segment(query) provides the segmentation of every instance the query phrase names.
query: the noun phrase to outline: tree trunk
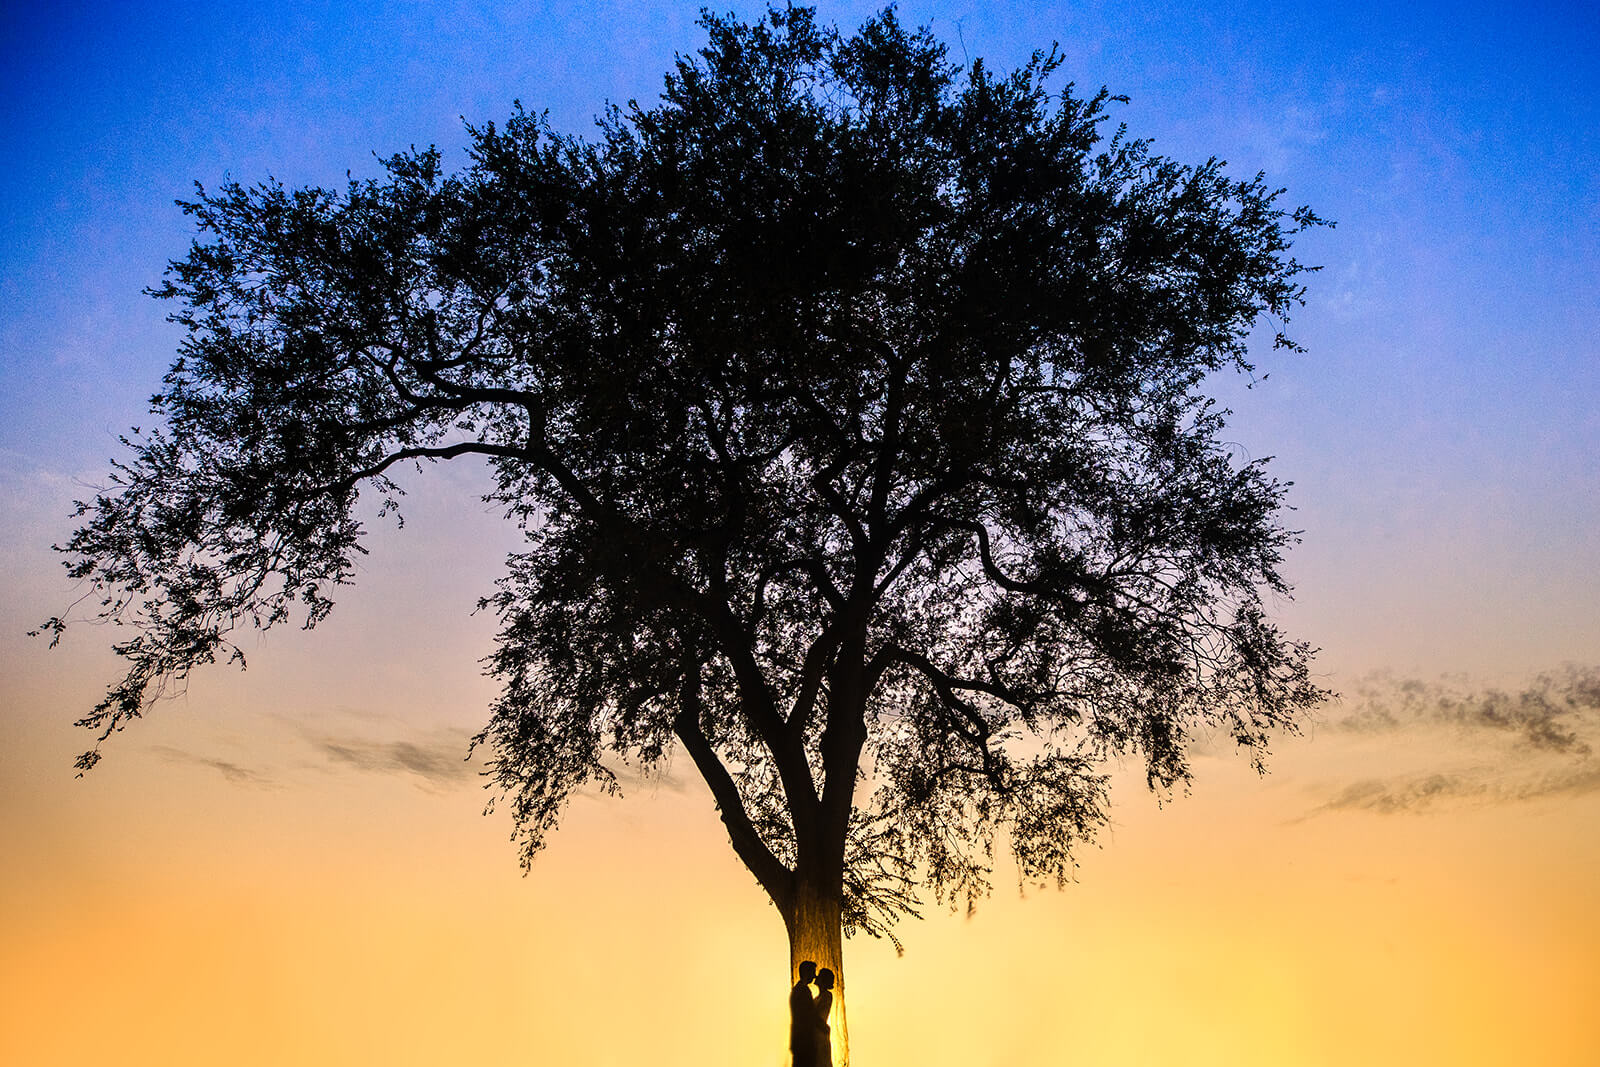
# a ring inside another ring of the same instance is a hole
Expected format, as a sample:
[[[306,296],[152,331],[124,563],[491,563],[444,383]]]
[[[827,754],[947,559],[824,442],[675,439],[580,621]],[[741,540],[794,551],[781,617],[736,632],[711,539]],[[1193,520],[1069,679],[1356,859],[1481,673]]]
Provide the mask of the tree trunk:
[[[837,890],[831,893],[819,890],[802,879],[797,879],[792,913],[784,915],[789,936],[791,961],[790,985],[797,981],[799,964],[806,960],[814,961],[819,969],[831,969],[836,977],[829,1019],[833,1067],[848,1067],[849,1055],[845,1005],[845,982],[842,949],[841,896]]]

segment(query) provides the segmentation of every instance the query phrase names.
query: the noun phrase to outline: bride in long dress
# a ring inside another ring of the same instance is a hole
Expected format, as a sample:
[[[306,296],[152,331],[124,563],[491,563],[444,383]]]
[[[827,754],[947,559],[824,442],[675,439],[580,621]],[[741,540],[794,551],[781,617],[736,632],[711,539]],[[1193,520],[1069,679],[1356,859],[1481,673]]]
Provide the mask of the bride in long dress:
[[[830,1015],[833,998],[832,990],[835,984],[835,974],[830,968],[822,968],[816,974],[816,985],[819,991],[814,1001],[814,1007],[817,1013],[818,1026],[817,1035],[817,1067],[831,1067],[831,1033],[828,1020]]]

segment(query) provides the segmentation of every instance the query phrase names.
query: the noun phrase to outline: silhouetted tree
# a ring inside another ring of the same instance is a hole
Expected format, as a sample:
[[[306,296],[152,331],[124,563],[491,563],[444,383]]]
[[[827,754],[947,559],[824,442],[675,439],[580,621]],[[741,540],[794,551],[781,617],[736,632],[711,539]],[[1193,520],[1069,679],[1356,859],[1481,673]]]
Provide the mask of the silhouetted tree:
[[[63,551],[133,636],[116,647],[131,669],[84,722],[106,738],[199,664],[242,657],[233,632],[324,619],[360,548],[359,491],[395,506],[395,465],[474,454],[491,457],[497,500],[527,534],[490,603],[503,622],[489,668],[505,685],[478,743],[531,859],[579,787],[615,788],[618,758],[655,770],[680,745],[709,786],[735,851],[784,917],[792,953],[843,973],[841,932],[885,933],[926,884],[941,902],[986,891],[996,842],[1009,848],[1024,880],[1060,880],[1106,815],[1104,760],[1136,754],[1157,790],[1188,779],[1184,740],[1195,731],[1230,736],[1254,758],[1321,693],[1308,679],[1309,652],[1264,617],[1262,591],[1282,592],[1281,484],[1219,443],[1224,414],[1201,391],[1213,371],[1250,368],[1246,340],[1262,316],[1280,325],[1303,295],[1289,237],[1320,219],[1284,208],[1262,178],[1232,180],[1217,161],[1182,166],[1103,126],[1111,96],[1050,89],[1061,59],[1044,52],[1010,75],[954,67],[941,44],[884,13],[847,38],[792,7],[752,25],[706,16],[709,44],[669,73],[659,105],[609,110],[594,141],[559,135],[520,106],[504,126],[471,127],[471,166],[450,175],[432,148],[387,159],[386,176],[337,191],[228,183],[185,204],[201,235],[157,290],[187,334],[152,408],[162,425],[126,439],[130,452]]]

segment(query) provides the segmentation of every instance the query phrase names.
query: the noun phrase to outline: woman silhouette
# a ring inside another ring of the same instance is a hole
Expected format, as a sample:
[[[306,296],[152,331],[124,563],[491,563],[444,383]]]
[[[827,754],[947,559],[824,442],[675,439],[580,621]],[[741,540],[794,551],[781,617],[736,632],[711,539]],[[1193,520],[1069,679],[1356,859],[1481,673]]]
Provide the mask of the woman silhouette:
[[[817,1013],[817,1067],[831,1067],[831,1035],[828,1021],[833,1000],[832,990],[835,984],[835,974],[830,968],[822,968],[816,974],[816,985],[819,991],[813,1003]]]

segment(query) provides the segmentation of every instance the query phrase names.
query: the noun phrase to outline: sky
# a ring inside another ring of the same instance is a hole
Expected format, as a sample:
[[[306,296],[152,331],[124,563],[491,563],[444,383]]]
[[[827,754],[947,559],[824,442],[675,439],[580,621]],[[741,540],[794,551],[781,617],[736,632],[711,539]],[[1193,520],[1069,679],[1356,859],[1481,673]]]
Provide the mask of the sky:
[[[1128,95],[1114,117],[1165,154],[1266,177],[1338,225],[1303,235],[1296,256],[1322,266],[1291,329],[1306,354],[1259,353],[1257,380],[1217,379],[1241,455],[1272,456],[1303,538],[1286,563],[1296,596],[1273,604],[1283,626],[1320,647],[1318,681],[1340,694],[1298,736],[1280,738],[1264,778],[1200,737],[1193,790],[1158,804],[1135,767],[1118,768],[1113,822],[1064,890],[1019,887],[1002,862],[992,899],[901,926],[906,953],[864,938],[847,944],[853,1058],[859,1064],[1585,1065],[1600,1062],[1600,914],[1600,422],[1600,14],[1587,4],[924,3],[899,6],[964,57],[1008,68],[1055,41],[1076,84]],[[617,800],[581,795],[525,878],[503,813],[491,814],[465,749],[494,692],[478,671],[493,625],[471,608],[490,587],[514,533],[478,503],[486,472],[468,462],[442,466],[415,485],[404,531],[375,526],[371,554],[330,620],[314,633],[272,632],[242,673],[216,668],[108,744],[101,766],[77,780],[70,764],[91,738],[73,726],[117,672],[106,631],[78,625],[54,651],[25,633],[77,597],[50,545],[70,535],[72,501],[93,492],[171,359],[179,335],[142,291],[191,237],[174,200],[228,178],[328,185],[377,172],[376,156],[432,142],[459,166],[467,121],[504,119],[516,99],[580,133],[607,101],[651,100],[673,55],[700,45],[693,3],[94,4],[0,5],[0,722],[0,1061],[19,1064],[730,1063],[775,1067],[783,1061],[786,948],[781,921],[734,858],[686,759]],[[834,2],[819,15],[853,29],[874,5]]]

